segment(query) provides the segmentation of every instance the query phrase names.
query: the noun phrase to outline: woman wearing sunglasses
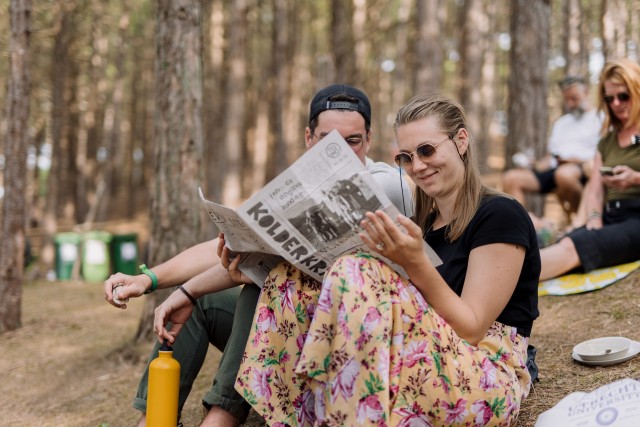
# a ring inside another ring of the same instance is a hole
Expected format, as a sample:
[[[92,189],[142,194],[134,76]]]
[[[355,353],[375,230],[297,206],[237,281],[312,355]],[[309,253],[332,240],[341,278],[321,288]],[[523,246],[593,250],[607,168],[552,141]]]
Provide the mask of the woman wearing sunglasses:
[[[573,270],[588,271],[634,261],[640,259],[640,66],[627,58],[606,63],[601,73],[598,87],[600,95],[599,107],[605,114],[601,139],[594,159],[594,167],[583,197],[587,218],[585,226],[568,234],[556,243],[541,250],[542,267],[541,280],[553,278]]]
[[[271,424],[306,425],[510,425],[518,416],[521,401],[529,392],[531,378],[527,368],[527,343],[537,312],[537,290],[540,262],[535,230],[525,209],[518,202],[483,185],[462,107],[452,100],[438,96],[416,97],[399,110],[394,127],[400,152],[395,161],[415,183],[415,220],[399,215],[400,228],[384,212],[367,213],[361,236],[369,248],[404,267],[408,280],[369,252],[340,257],[326,274],[321,289],[310,287],[295,270],[265,283],[236,387]],[[423,250],[423,238],[444,262],[436,268]]]

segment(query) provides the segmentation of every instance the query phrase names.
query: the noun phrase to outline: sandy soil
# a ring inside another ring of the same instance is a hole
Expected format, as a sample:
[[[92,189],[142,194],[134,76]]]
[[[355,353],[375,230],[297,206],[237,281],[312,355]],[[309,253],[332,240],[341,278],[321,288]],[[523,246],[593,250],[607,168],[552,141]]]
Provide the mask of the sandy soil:
[[[23,328],[3,335],[0,356],[0,372],[2,379],[0,399],[0,426],[91,426],[110,427],[135,425],[139,415],[130,405],[151,344],[130,345],[138,322],[143,301],[131,301],[128,310],[120,311],[106,304],[102,297],[101,285],[78,282],[38,282],[25,285],[23,299]],[[571,361],[572,346],[583,340],[600,336],[621,335],[640,341],[640,302],[637,297],[637,290],[640,285],[640,273],[636,272],[623,281],[597,292],[565,297],[544,297],[540,299],[541,316],[535,325],[531,343],[537,347],[541,379],[523,406],[519,426],[532,426],[538,414],[552,406],[571,391],[589,391],[600,385],[625,377],[640,379],[640,357],[619,365],[604,367],[586,367]],[[184,426],[197,426],[201,418],[200,396],[209,385],[219,359],[219,352],[212,348],[183,414]],[[261,425],[253,416],[246,425],[254,427]]]

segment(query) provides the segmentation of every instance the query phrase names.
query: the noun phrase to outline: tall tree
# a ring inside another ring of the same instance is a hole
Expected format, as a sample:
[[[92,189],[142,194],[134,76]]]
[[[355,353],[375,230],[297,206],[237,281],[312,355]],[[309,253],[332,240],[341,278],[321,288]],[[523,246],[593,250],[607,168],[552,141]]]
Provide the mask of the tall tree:
[[[6,107],[8,129],[5,144],[5,158],[9,160],[5,164],[4,181],[5,193],[2,208],[2,239],[0,243],[0,333],[17,329],[21,323],[21,302],[24,265],[26,202],[25,194],[26,188],[26,148],[28,144],[28,135],[29,103],[31,87],[30,70],[30,43],[32,6],[30,0],[10,0],[10,18],[11,36],[9,44],[9,62],[10,71]]]
[[[443,24],[446,14],[442,0],[421,0],[416,2],[417,9],[415,16],[417,24],[418,34],[418,39],[416,42],[416,66],[417,72],[413,86],[416,93],[425,92],[433,92],[438,91],[441,87],[443,75],[444,49],[442,42]]]
[[[332,79],[335,82],[341,82],[349,84],[357,84],[357,66],[355,62],[355,41],[353,31],[353,20],[354,8],[352,0],[331,0],[331,27],[329,36],[331,41],[331,53],[333,60],[333,68],[335,72]]]
[[[585,26],[584,13],[581,0],[567,0],[563,5],[562,11],[564,26],[564,30],[562,34],[562,45],[563,55],[566,61],[565,68],[565,74],[569,75],[586,76],[588,72],[588,65],[589,53],[586,44]]]
[[[606,59],[613,59],[623,57],[627,55],[626,30],[626,25],[629,15],[626,5],[626,1],[622,0],[602,0],[601,36],[603,43],[603,52]],[[637,27],[632,30],[638,32]]]
[[[227,80],[225,90],[226,108],[224,112],[224,127],[225,131],[224,146],[221,152],[227,154],[221,159],[224,163],[223,169],[225,172],[224,181],[224,203],[233,206],[239,205],[242,200],[241,163],[242,147],[246,140],[245,128],[246,90],[246,82],[247,74],[246,70],[247,24],[247,0],[237,0],[229,3],[228,7],[230,15],[228,50],[229,56]]]
[[[483,4],[483,0],[465,0],[461,9],[460,25],[462,29],[462,34],[460,40],[460,77],[459,100],[466,109],[470,130],[475,137],[476,144],[480,149],[479,157],[481,165],[485,165],[488,151],[488,141],[483,138],[479,138],[482,127],[483,110],[489,106],[483,101],[481,89],[483,85],[483,65],[485,53],[491,48],[488,37],[489,29],[489,18],[486,13],[486,9]]]
[[[509,90],[508,134],[506,154],[508,167],[512,166],[510,160],[515,152],[532,147],[536,158],[541,158],[545,152],[548,123],[548,114],[546,98],[547,88],[547,73],[550,9],[550,0],[513,0],[510,21],[511,44]],[[541,206],[539,202],[533,204],[535,212],[540,215]]]
[[[185,0],[178,2],[171,0],[158,0],[156,4],[156,78],[155,147],[155,180],[151,197],[151,224],[152,232],[149,245],[150,263],[154,265],[167,260],[188,247],[198,242],[201,237],[202,211],[196,188],[202,181],[203,127],[202,123],[201,4],[200,0]],[[166,297],[166,292],[155,292],[146,301],[135,340],[146,340],[151,336],[153,313],[161,298]]]

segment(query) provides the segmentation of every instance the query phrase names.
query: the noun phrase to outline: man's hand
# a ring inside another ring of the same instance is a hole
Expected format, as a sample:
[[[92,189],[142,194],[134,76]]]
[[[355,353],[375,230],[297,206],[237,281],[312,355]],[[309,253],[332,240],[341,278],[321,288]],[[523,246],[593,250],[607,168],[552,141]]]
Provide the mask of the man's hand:
[[[162,343],[166,338],[172,346],[175,341],[175,339],[185,323],[191,316],[194,306],[187,296],[180,291],[176,292],[174,291],[166,300],[155,309],[154,314],[154,333],[158,336],[158,341]],[[166,326],[168,322],[172,322],[171,330],[167,330]]]
[[[151,278],[145,274],[133,276],[121,273],[117,273],[110,276],[104,283],[104,288],[105,298],[108,302],[116,307],[124,309],[127,307],[126,303],[129,298],[133,298],[140,297],[151,285]]]

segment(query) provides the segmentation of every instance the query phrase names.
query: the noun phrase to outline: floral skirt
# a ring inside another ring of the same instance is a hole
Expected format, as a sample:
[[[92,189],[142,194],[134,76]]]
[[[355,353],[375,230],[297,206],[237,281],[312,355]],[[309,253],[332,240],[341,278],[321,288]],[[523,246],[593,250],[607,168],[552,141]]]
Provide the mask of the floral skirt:
[[[273,270],[263,288],[235,387],[271,426],[297,426],[316,425],[339,426],[394,426],[509,425],[516,421],[522,399],[529,393],[530,377],[526,367],[527,339],[516,334],[516,328],[495,322],[477,347],[458,337],[451,327],[430,307],[414,286],[381,261],[363,252],[340,258],[327,273],[322,285],[285,262]]]

